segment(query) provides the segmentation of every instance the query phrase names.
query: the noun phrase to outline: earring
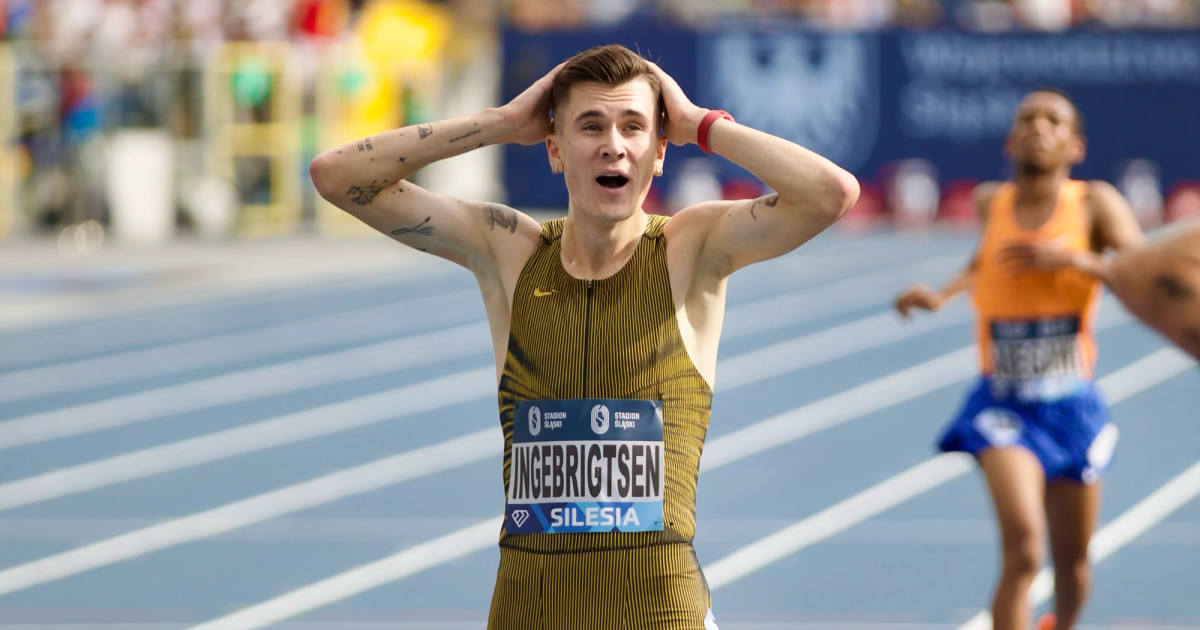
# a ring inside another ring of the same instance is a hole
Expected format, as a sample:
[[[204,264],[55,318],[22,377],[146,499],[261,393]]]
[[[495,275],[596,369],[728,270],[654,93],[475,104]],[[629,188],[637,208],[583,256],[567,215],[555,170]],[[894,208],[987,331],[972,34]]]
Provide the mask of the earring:
[[[662,166],[657,166],[655,172],[654,171],[655,176],[660,176],[660,178],[663,174],[663,171]]]
[[[554,174],[559,174],[563,171],[557,166],[552,164],[551,167],[551,173]]]

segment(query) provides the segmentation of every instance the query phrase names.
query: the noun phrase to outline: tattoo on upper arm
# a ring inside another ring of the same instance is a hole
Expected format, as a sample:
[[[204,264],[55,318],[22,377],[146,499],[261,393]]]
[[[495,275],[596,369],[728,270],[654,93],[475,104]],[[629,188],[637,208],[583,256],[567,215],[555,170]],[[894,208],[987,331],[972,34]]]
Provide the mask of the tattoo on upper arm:
[[[403,163],[405,162],[407,158],[404,156],[399,156],[398,162]]]
[[[356,186],[350,187],[346,194],[354,197],[352,200],[360,206],[370,204],[383,188],[378,186],[377,181],[373,181],[370,185],[364,187]]]
[[[518,223],[518,216],[515,210],[498,204],[486,203],[484,207],[489,225],[489,229],[494,231],[494,228],[498,225],[503,229],[507,228],[510,233],[515,233]]]
[[[753,201],[749,209],[751,215],[754,220],[757,221],[757,216],[754,209],[761,200],[767,207],[774,207],[778,204],[779,197],[778,193],[758,198]],[[730,214],[732,214],[732,210],[731,208]]]
[[[359,151],[373,151],[373,146],[369,137],[362,140],[358,141],[357,145]]]
[[[450,139],[448,143],[453,143],[466,138],[473,135],[481,133],[481,129],[475,129],[456,137]]]
[[[1191,288],[1184,284],[1176,277],[1172,275],[1165,275],[1155,278],[1154,285],[1168,297],[1174,299],[1193,299],[1195,295]]]
[[[418,125],[418,130],[420,139],[424,139],[433,134],[433,130],[431,122],[426,124]]]
[[[397,236],[410,233],[425,236],[430,236],[433,232],[433,226],[429,224],[432,218],[428,216],[425,220],[413,227],[409,228],[400,228],[391,232],[392,236]]]

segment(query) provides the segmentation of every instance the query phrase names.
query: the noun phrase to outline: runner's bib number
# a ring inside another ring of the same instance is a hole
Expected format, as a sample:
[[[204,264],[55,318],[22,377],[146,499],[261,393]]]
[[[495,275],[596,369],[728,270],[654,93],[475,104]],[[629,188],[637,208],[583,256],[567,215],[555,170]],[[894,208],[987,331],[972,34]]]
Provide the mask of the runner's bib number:
[[[1080,327],[1079,318],[1074,316],[1023,321],[993,321],[990,325],[992,334],[994,363],[992,376],[995,392],[998,397],[1015,397],[1023,401],[1045,401],[1060,398],[1078,391],[1083,382],[1078,342]]]
[[[663,527],[663,494],[665,457],[661,401],[610,399],[563,399],[518,402],[514,417],[505,527],[508,533],[532,533],[661,531]]]

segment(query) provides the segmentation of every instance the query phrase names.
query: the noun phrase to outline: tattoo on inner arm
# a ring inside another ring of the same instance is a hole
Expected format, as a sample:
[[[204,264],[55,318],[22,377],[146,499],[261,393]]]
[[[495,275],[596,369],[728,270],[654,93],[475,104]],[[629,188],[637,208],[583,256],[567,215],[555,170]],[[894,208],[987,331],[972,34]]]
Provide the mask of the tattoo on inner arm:
[[[418,125],[418,130],[420,139],[424,139],[433,134],[433,130],[431,122],[426,124]]]
[[[407,158],[404,156],[399,156],[398,162],[403,163],[405,162]]]
[[[453,138],[449,140],[449,143],[453,143],[473,135],[481,133],[481,129],[475,129],[459,136]]]
[[[409,228],[400,228],[391,232],[392,236],[397,236],[410,233],[425,236],[430,236],[433,232],[433,226],[429,224],[432,218],[428,216],[425,220],[413,227]]]
[[[775,207],[779,200],[779,194],[772,194],[764,199],[764,203],[769,207]]]
[[[358,141],[357,145],[359,151],[369,151],[374,150],[370,138],[366,138],[363,140]]]
[[[501,205],[488,203],[484,205],[490,230],[493,230],[498,225],[503,229],[507,228],[510,233],[515,233],[518,223],[518,216],[516,210]]]
[[[356,186],[350,187],[346,194],[355,197],[351,199],[361,207],[371,203],[383,188],[377,185],[377,181],[373,181],[370,185],[364,187]]]

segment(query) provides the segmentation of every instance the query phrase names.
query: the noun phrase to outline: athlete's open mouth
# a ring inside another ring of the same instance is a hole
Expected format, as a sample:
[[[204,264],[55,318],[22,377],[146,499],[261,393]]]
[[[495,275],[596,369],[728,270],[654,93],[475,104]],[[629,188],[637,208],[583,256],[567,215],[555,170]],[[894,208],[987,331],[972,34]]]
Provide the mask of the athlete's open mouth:
[[[623,186],[629,181],[627,177],[620,175],[610,174],[612,175],[602,175],[597,177],[596,180],[601,186],[608,188],[619,188]]]

